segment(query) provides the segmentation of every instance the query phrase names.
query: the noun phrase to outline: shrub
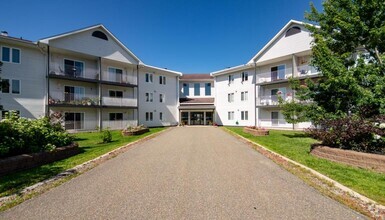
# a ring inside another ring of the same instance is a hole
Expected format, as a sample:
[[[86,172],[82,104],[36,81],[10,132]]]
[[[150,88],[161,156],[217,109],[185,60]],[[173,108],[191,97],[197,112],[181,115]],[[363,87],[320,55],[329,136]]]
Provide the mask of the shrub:
[[[308,129],[307,132],[315,139],[322,141],[322,144],[332,147],[370,153],[385,154],[385,129],[383,125],[385,118],[384,116],[379,116],[369,119],[365,119],[351,116],[339,119],[330,119],[322,120],[319,125],[315,128]]]
[[[100,137],[102,141],[102,143],[107,143],[112,142],[112,135],[109,129],[110,128],[105,128],[107,129],[102,129],[104,130],[100,131]]]
[[[59,124],[52,123],[50,119],[46,117],[38,119],[28,119],[20,117],[12,111],[0,122],[0,157],[4,157],[17,155],[25,153],[31,153],[47,151],[52,151],[58,146],[64,146],[73,142],[74,138],[67,133]]]

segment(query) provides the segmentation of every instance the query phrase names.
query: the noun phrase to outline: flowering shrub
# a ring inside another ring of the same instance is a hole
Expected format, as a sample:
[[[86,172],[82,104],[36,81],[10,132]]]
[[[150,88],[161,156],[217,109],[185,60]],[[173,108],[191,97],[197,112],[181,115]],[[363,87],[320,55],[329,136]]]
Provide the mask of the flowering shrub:
[[[46,117],[38,119],[29,119],[20,117],[11,111],[0,123],[0,157],[4,157],[17,155],[25,153],[29,153],[51,151],[58,147],[68,145],[75,139],[65,131],[59,123],[52,123],[50,119]]]
[[[332,147],[370,153],[385,154],[385,129],[383,125],[385,120],[385,116],[378,116],[371,119],[364,119],[356,117],[348,117],[340,119],[329,119],[321,121],[317,128],[308,129],[307,132],[315,139],[322,141],[322,144]]]

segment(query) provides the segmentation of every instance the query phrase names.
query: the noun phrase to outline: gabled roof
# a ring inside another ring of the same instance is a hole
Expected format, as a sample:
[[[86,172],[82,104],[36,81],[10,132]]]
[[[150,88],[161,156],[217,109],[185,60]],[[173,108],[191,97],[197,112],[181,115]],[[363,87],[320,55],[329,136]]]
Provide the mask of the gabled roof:
[[[239,71],[245,70],[250,68],[255,64],[244,64],[240,65],[237,66],[233,67],[232,67],[217,71],[213,72],[210,73],[210,75],[214,77],[217,76],[230,73],[234,72]]]
[[[290,20],[273,38],[253,57],[248,63],[249,64],[251,64],[255,62],[259,57],[260,56],[277,40],[291,25],[295,24],[299,25],[304,26],[306,23],[294,20]]]
[[[119,46],[120,46],[129,54],[141,64],[142,63],[144,63],[132,52],[119,40],[103,25],[102,24],[99,24],[91,26],[84,28],[78,29],[73,31],[67,32],[49,37],[45,38],[39,40],[39,42],[47,44],[49,44],[49,41],[65,37],[71,35],[84,32],[90,30],[99,28],[106,32],[113,40],[117,42]]]
[[[144,64],[142,64],[139,66],[147,67],[147,68],[156,70],[170,73],[175,74],[179,76],[180,76],[184,75],[180,72],[167,69],[157,67]]]

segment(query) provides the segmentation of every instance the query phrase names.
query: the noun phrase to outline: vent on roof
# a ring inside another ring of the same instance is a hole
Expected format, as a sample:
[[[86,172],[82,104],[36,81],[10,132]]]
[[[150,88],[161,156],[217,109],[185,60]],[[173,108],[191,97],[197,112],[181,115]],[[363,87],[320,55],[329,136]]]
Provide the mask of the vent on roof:
[[[108,41],[108,39],[107,35],[100,31],[94,31],[92,34],[92,36],[98,38]]]
[[[8,36],[8,32],[6,31],[1,31],[0,34],[2,36]]]
[[[294,26],[295,27],[290,27],[292,28],[288,29],[285,35],[285,37],[287,37],[301,32],[301,31],[300,27]]]

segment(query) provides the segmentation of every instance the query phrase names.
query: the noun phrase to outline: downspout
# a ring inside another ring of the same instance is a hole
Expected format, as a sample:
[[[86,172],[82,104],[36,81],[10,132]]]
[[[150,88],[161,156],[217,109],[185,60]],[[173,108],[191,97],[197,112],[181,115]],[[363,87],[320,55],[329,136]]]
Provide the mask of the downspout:
[[[46,112],[45,114],[48,118],[50,110],[49,106],[50,92],[50,79],[49,75],[50,65],[50,47],[51,46],[47,45],[47,74],[46,76],[47,80],[46,84],[47,82],[47,97],[45,101],[46,101]]]
[[[139,94],[139,63],[137,66],[137,77],[136,81],[137,79],[136,85],[137,83],[137,109],[136,107],[137,115],[137,127],[139,124],[139,101],[140,103]]]
[[[256,127],[259,127],[259,125],[257,117],[256,98],[257,100],[256,87],[256,83],[257,67],[255,60],[254,62],[254,75],[253,79],[254,83],[253,82],[254,86],[253,85],[254,93],[254,107],[253,105],[255,113],[254,115],[255,121],[255,123],[254,123]],[[259,117],[259,114],[258,115]]]
[[[99,70],[98,85],[99,95],[98,93],[99,103],[99,130],[101,131],[103,129],[103,125],[102,118],[103,118],[102,113],[103,113],[102,106],[102,86],[101,82],[102,78],[102,60],[100,56],[99,58]]]

